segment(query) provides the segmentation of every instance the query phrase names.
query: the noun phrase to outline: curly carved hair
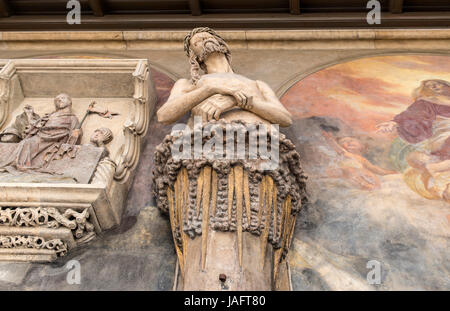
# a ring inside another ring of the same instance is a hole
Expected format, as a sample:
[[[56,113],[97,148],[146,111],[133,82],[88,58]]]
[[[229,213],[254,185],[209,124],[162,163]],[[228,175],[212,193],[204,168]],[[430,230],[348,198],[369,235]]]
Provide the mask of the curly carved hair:
[[[103,139],[102,143],[105,145],[109,143],[113,140],[113,133],[109,128],[103,127],[101,128],[99,128],[94,131],[95,132],[99,131],[100,132],[103,134]]]
[[[221,50],[224,54],[230,66],[231,66],[231,52],[229,48],[224,39],[213,30],[208,27],[199,27],[193,29],[184,39],[184,50],[187,54],[191,66],[190,70],[191,74],[191,80],[194,85],[200,78],[200,68],[207,74],[207,69],[203,61],[201,61],[198,57],[192,50],[190,46],[190,41],[193,36],[199,33],[205,32],[210,34],[216,39],[220,46]]]

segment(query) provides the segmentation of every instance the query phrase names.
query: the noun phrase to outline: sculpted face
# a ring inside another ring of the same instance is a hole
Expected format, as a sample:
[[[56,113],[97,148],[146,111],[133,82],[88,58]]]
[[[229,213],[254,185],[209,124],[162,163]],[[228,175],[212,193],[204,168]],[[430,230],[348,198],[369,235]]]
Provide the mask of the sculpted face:
[[[113,136],[112,131],[106,128],[98,128],[100,129],[96,129],[90,138],[90,142],[97,146],[101,146],[107,144],[112,140]]]
[[[90,139],[90,140],[92,143],[97,144],[103,141],[104,141],[104,135],[101,130],[96,130],[92,135]]]
[[[214,41],[218,43],[212,35],[206,32],[201,32],[203,33],[198,33],[193,36],[190,41],[190,47],[194,53],[198,56],[202,55],[204,50],[205,43],[208,41]]]
[[[55,97],[54,102],[56,110],[59,110],[67,107],[72,105],[72,101],[69,95],[65,94],[60,94]]]
[[[203,62],[211,53],[217,52],[221,53],[225,53],[226,49],[223,45],[222,46],[214,36],[207,32],[202,32],[194,35],[190,40],[190,48],[195,55],[197,56],[198,60]]]

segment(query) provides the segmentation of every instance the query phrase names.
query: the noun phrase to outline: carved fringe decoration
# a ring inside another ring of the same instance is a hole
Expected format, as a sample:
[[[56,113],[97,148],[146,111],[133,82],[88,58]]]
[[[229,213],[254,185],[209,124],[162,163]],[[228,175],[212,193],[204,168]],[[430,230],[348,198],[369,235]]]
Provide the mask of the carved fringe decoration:
[[[234,169],[234,174],[235,180],[234,180],[236,192],[236,213],[237,227],[238,247],[239,266],[242,267],[242,252],[243,246],[242,248],[243,241],[242,243],[243,236],[242,238],[242,233],[243,203],[242,198],[243,200],[243,170],[242,166],[235,166]]]
[[[273,273],[275,281],[278,274],[279,265],[283,260],[290,246],[295,224],[295,217],[292,213],[292,203],[289,195],[282,201],[278,195],[278,191],[273,179],[267,175],[262,177],[261,181],[253,191],[255,204],[258,208],[252,212],[251,207],[251,184],[249,180],[249,173],[240,166],[235,166],[229,172],[227,179],[228,183],[227,200],[227,214],[228,228],[232,228],[231,222],[236,221],[235,228],[237,234],[239,263],[242,268],[243,252],[243,232],[247,231],[261,236],[261,269],[264,268],[268,242],[274,245],[273,259],[274,264]],[[218,173],[211,166],[206,166],[201,169],[195,182],[197,186],[194,204],[189,198],[189,194],[193,192],[188,176],[188,172],[185,167],[180,170],[172,189],[168,186],[167,191],[169,214],[173,237],[182,275],[184,275],[184,266],[188,241],[187,231],[189,219],[194,209],[196,218],[201,221],[201,264],[202,270],[206,269],[208,234],[208,230],[214,230],[214,225],[217,215],[221,212],[217,203],[220,196]]]
[[[200,159],[174,160],[171,155],[172,138],[169,134],[156,149],[153,191],[157,199],[158,208],[169,213],[173,237],[182,275],[184,275],[186,252],[189,239],[201,235],[201,269],[206,269],[209,230],[224,231],[236,231],[237,237],[238,260],[241,267],[243,260],[243,232],[247,231],[261,238],[261,269],[264,268],[268,244],[273,246],[273,280],[277,279],[280,262],[282,263],[289,249],[295,225],[295,216],[307,201],[305,186],[306,177],[300,166],[300,157],[290,141],[280,134],[280,162],[277,170],[261,171],[248,160],[216,160]]]

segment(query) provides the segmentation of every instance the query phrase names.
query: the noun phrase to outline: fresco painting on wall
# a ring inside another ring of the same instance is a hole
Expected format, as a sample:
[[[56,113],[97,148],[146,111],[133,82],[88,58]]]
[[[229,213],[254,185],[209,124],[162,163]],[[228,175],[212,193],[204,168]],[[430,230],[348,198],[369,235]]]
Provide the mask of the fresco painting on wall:
[[[349,187],[370,191],[379,189],[383,180],[395,180],[404,183],[414,192],[426,198],[450,202],[450,62],[447,56],[383,56],[357,60],[327,68],[307,77],[292,87],[283,97],[283,102],[298,119],[307,120],[315,120],[319,123],[320,131],[305,135],[320,135],[310,139],[310,144],[316,139],[316,147],[322,156],[313,160],[316,168],[311,167],[312,171],[320,170],[319,174],[320,178],[335,179]],[[322,163],[315,163],[324,157],[328,159]]]
[[[312,204],[303,210],[298,222],[290,258],[293,284],[295,289],[370,289],[366,279],[366,263],[373,259],[379,261],[383,268],[382,289],[419,289],[448,288],[450,279],[439,271],[448,268],[448,244],[450,234],[450,57],[437,55],[394,55],[362,58],[327,67],[305,77],[293,85],[282,97],[282,102],[294,116],[295,121],[285,134],[294,141],[303,160],[302,165],[309,176],[308,187]]]

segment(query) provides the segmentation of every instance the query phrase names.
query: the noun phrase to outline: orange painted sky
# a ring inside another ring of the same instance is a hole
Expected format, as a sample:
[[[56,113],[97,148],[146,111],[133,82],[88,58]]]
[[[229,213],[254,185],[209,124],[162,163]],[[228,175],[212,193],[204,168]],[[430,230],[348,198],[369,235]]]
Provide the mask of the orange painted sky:
[[[374,132],[376,124],[389,120],[412,104],[413,100],[411,95],[414,89],[418,87],[422,80],[431,79],[441,79],[450,81],[450,57],[446,56],[412,55],[401,55],[397,56],[381,56],[361,59],[333,66],[310,75],[292,86],[281,100],[296,119],[314,116],[327,116],[339,118],[354,129],[366,132]]]

